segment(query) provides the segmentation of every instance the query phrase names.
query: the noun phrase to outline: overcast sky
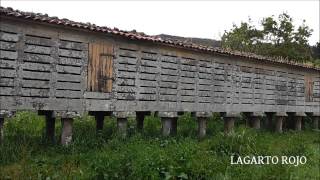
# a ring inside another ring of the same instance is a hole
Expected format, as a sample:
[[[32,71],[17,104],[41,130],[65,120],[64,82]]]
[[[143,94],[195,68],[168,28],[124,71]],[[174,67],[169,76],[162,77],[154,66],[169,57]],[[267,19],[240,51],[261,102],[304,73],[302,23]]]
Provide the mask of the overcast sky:
[[[249,16],[256,25],[264,17],[274,15],[278,15],[283,12],[289,13],[293,17],[295,25],[300,25],[303,19],[306,19],[306,24],[314,30],[312,37],[308,41],[312,45],[319,41],[319,0],[299,1],[291,1],[287,0],[283,1],[181,1],[131,1],[55,1],[28,1],[0,0],[2,6],[27,11],[46,13],[52,16],[57,16],[60,18],[67,18],[76,21],[94,23],[101,26],[116,27],[120,29],[127,30],[135,29],[140,32],[144,32],[151,35],[161,34],[162,33],[181,36],[192,37],[210,38],[219,40],[225,30],[229,30],[233,23],[239,24],[242,21],[247,21]]]

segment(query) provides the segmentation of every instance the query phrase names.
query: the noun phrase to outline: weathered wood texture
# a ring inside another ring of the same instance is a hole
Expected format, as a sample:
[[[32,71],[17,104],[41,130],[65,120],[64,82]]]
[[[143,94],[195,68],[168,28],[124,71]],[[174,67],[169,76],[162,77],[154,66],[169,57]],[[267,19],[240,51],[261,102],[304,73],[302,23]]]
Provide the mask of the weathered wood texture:
[[[111,37],[91,32],[82,32],[64,28],[47,26],[40,24],[24,23],[7,20],[1,21],[0,36],[0,109],[14,110],[21,109],[85,111],[179,111],[224,112],[228,111],[249,112],[320,112],[320,75],[319,71],[285,65],[267,63],[256,60],[203,53],[155,44]]]
[[[90,43],[89,46],[89,54],[88,75],[88,91],[99,92],[112,92],[113,60],[114,55],[113,51],[113,47],[111,44],[107,44],[103,42],[99,42],[101,43]]]

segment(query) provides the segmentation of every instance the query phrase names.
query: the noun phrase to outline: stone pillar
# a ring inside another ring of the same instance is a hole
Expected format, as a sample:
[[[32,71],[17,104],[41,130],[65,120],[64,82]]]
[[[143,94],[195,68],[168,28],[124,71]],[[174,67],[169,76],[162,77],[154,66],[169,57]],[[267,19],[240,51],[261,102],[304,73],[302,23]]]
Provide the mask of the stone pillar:
[[[176,117],[172,119],[172,129],[171,133],[172,135],[176,135],[177,133],[177,127],[178,121],[178,117]]]
[[[126,137],[127,135],[127,118],[117,118],[117,125],[118,133],[121,135],[119,136]]]
[[[243,112],[242,115],[243,113],[243,117],[245,120],[245,127],[252,127],[252,122],[251,113],[249,112]]]
[[[315,129],[319,129],[320,114],[320,113],[313,113],[312,116],[313,128]]]
[[[198,123],[198,134],[199,138],[204,138],[206,136],[206,132],[207,122],[208,117],[210,117],[210,113],[204,112],[196,112],[195,115],[197,119]]]
[[[191,112],[191,117],[196,119],[197,117],[197,113],[199,112]]]
[[[283,132],[282,125],[283,127],[283,122],[287,116],[288,116],[286,112],[277,112],[275,116],[276,116],[276,120],[275,131],[279,133],[282,133]]]
[[[206,135],[207,119],[206,117],[199,117],[197,118],[198,124],[198,134],[199,138],[204,138]]]
[[[252,128],[256,129],[260,129],[260,118],[262,118],[258,116],[254,116],[250,118],[252,118]]]
[[[161,119],[162,125],[162,135],[165,136],[169,136],[172,132],[172,122],[173,118],[166,117],[162,117]]]
[[[303,117],[299,116],[295,117],[295,130],[297,131],[301,131],[301,124]]]
[[[142,114],[137,112],[136,123],[137,121],[137,129],[140,131],[144,130],[143,129],[144,124],[144,120],[145,116]]]
[[[45,125],[46,123],[45,130],[45,137],[47,141],[53,143],[55,140],[55,117],[56,115],[54,111],[46,111],[40,110],[42,111],[38,111],[38,115],[46,117],[45,118]]]
[[[136,112],[137,130],[138,129],[140,131],[144,130],[143,129],[144,124],[144,120],[146,116],[151,115],[151,112]]]
[[[234,123],[236,118],[239,117],[240,117],[240,113],[236,112],[227,112],[224,117],[224,131],[225,135],[228,135],[234,131],[233,129],[234,127]]]
[[[54,111],[55,117],[61,117],[62,128],[61,135],[61,144],[65,146],[67,146],[72,142],[72,138],[73,132],[72,133],[73,125],[73,119],[76,117],[80,117],[80,116],[79,112],[65,111]]]
[[[268,112],[264,114],[266,114],[266,121],[265,125],[266,127],[264,128],[271,130],[273,129],[273,117],[274,113],[272,112]]]
[[[319,129],[319,124],[320,116],[313,116],[313,128],[315,129]]]
[[[261,118],[265,115],[263,112],[252,112],[254,113],[250,113],[250,115],[251,127],[255,129],[260,129]]]
[[[159,117],[159,111],[154,111],[154,117]]]
[[[4,129],[3,125],[4,127],[4,117],[1,117],[0,115],[0,144],[3,142],[4,138],[4,132],[3,127]]]
[[[159,112],[159,117],[161,118],[162,126],[162,135],[164,136],[168,136],[174,133],[176,133],[177,123],[177,112]],[[176,122],[173,122],[174,121]]]
[[[66,146],[70,144],[72,141],[72,137],[73,133],[72,135],[73,122],[73,118],[62,118],[64,117],[61,118],[62,126],[61,143],[61,144]]]
[[[96,131],[99,132],[97,131],[102,131],[103,130],[104,122],[105,115],[101,113],[97,113],[96,115],[95,113],[95,117],[94,115],[96,122]]]
[[[314,116],[313,119],[313,127],[314,129],[318,129],[319,128],[319,124],[320,116]]]
[[[301,131],[303,117],[304,117],[307,115],[303,112],[298,112],[294,114],[296,115],[294,117],[295,121],[295,130],[297,131]]]
[[[224,133],[227,135],[231,133],[232,132],[233,132],[235,117],[225,117],[224,120]]]
[[[94,116],[96,123],[96,132],[102,131],[104,126],[104,122],[105,116],[111,116],[112,114],[112,112],[108,111],[90,111],[88,114],[92,116]]]
[[[114,114],[117,119],[117,127],[119,135],[123,137],[124,139],[127,135],[127,121],[128,117],[134,117],[134,118],[136,117],[136,113],[134,112],[115,112]]]
[[[4,140],[4,119],[5,117],[9,117],[13,116],[14,112],[9,111],[5,110],[0,110],[0,145]]]
[[[285,122],[284,120],[283,128],[290,129],[295,129],[295,122],[296,124],[295,120],[296,121],[295,117],[295,113],[293,112],[287,112],[288,117],[287,115]]]
[[[53,113],[54,112],[49,112],[45,114],[46,128],[46,139],[50,142],[54,142],[55,140],[55,117]]]

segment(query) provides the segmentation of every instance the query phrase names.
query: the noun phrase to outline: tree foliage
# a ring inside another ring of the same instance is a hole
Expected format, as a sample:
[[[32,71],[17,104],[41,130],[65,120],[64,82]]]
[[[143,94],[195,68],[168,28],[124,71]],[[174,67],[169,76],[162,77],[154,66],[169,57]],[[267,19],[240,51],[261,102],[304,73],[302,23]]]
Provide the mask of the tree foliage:
[[[312,47],[312,51],[313,53],[312,52],[313,59],[313,63],[317,65],[318,66],[320,66],[320,43],[318,43],[320,42],[316,43],[316,45]]]
[[[312,52],[310,47],[308,43],[308,39],[312,34],[313,30],[306,25],[305,20],[303,22],[297,29],[293,24],[293,20],[288,13],[282,13],[276,19],[274,16],[266,17],[259,23],[260,29],[252,25],[250,18],[248,22],[241,22],[240,27],[234,24],[232,29],[229,31],[225,31],[222,37],[222,47],[230,49],[254,53],[267,56],[279,56],[289,60],[295,60],[300,62],[304,62],[312,60]]]

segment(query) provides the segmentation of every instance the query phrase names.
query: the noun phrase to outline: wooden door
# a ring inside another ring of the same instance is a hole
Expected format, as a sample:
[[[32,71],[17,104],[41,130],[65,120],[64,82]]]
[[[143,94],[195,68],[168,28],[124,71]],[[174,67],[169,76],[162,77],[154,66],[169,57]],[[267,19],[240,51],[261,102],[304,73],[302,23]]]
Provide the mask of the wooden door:
[[[114,45],[103,42],[98,42],[94,43],[90,43],[89,46],[89,54],[88,75],[88,91],[97,92],[111,92],[112,90],[113,74],[113,68],[114,50],[113,46]]]
[[[308,102],[312,101],[313,97],[313,81],[311,76],[306,75],[305,78],[305,96],[306,102]]]

